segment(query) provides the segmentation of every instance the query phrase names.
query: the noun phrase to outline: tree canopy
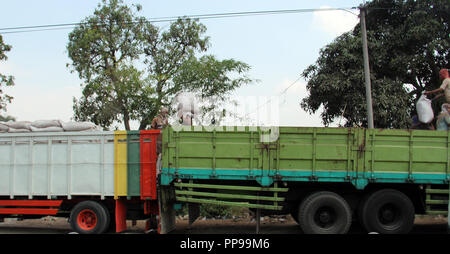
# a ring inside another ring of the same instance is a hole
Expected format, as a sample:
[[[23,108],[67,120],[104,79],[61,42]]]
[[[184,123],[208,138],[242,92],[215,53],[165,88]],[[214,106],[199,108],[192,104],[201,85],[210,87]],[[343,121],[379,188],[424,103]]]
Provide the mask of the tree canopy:
[[[449,6],[447,0],[373,0],[364,6],[368,11],[366,19],[372,89],[374,119],[375,127],[382,128],[408,128],[410,121],[411,115],[415,113],[415,102],[422,91],[434,89],[440,85],[439,74],[440,68],[449,68],[450,33],[449,26]],[[323,106],[322,118],[323,124],[328,125],[340,116],[346,119],[346,126],[367,126],[367,120],[361,34],[359,23],[353,30],[338,37],[331,43],[322,49],[316,63],[305,69],[303,75],[308,81],[307,88],[310,94],[301,101],[301,108],[313,113]],[[442,98],[434,101],[435,111],[439,108]]]
[[[0,73],[0,111],[6,111],[6,105],[12,101],[13,97],[8,95],[3,92],[4,87],[11,86],[15,85],[14,84],[14,77],[10,75],[7,75]],[[2,37],[0,34],[0,61],[6,61],[7,57],[6,52],[10,51],[12,47],[4,42]],[[10,118],[6,118],[4,119],[8,119]]]
[[[207,28],[196,20],[180,18],[164,30],[157,27],[145,18],[136,15],[141,9],[141,5],[127,6],[120,0],[103,0],[92,16],[88,17],[69,34],[68,53],[71,60],[73,69],[83,81],[83,96],[74,100],[75,119],[91,121],[106,128],[112,125],[115,121],[124,123],[125,129],[130,130],[130,120],[137,120],[140,124],[139,129],[145,129],[162,106],[169,106],[174,96],[181,91],[193,91],[205,96],[219,95],[220,99],[225,99],[228,92],[253,81],[247,77],[248,65],[232,59],[220,60],[213,56],[205,54],[209,46],[209,39],[205,34]]]

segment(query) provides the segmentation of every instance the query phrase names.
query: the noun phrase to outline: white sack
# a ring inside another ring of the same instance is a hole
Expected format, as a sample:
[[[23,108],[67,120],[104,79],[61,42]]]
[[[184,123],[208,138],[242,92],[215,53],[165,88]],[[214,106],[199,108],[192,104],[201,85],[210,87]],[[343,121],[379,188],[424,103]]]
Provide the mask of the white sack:
[[[18,129],[26,129],[30,130],[31,122],[27,121],[15,121],[17,122],[11,121],[7,121],[9,122],[3,122],[3,124],[8,126],[9,128]]]
[[[61,125],[65,132],[66,131],[79,131],[92,130],[96,130],[97,128],[98,127],[94,124],[89,122],[61,122]]]
[[[0,122],[0,132],[8,132],[9,127],[8,126],[3,124],[3,123]]]
[[[8,131],[10,133],[20,133],[27,132],[31,132],[30,129],[18,129],[12,128],[10,127]]]
[[[58,127],[62,128],[61,127],[61,124],[59,120],[38,120],[31,123],[31,125],[32,127],[39,128]]]
[[[32,126],[30,127],[32,132],[63,132],[64,130],[64,129],[60,127],[50,126],[52,127],[39,128]]]
[[[426,124],[431,122],[433,120],[434,116],[433,110],[431,104],[431,100],[427,98],[426,97],[423,93],[416,104],[416,108],[418,115],[418,117],[419,121]]]
[[[177,95],[175,101],[177,104],[177,111],[185,113],[190,112],[196,114],[200,113],[199,104],[197,100],[196,101],[195,95],[191,93],[185,92],[186,93],[181,93]]]

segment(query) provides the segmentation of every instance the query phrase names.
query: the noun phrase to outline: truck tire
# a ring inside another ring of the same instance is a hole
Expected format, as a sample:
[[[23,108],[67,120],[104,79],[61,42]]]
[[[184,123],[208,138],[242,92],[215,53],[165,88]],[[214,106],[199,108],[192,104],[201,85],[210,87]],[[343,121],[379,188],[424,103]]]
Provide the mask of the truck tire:
[[[94,201],[84,201],[79,203],[72,209],[69,220],[72,229],[77,232],[81,234],[101,234],[105,232],[108,228],[110,224],[110,217],[109,212],[106,207],[99,203]]]
[[[326,191],[322,191],[320,192],[316,192],[305,198],[301,203],[299,207],[298,218],[299,224],[305,234],[344,234],[348,232],[352,221],[352,212],[347,202],[342,197],[335,193]]]
[[[410,232],[414,224],[414,216],[415,214],[414,207],[411,201],[406,195],[399,191],[392,189],[384,189],[375,192],[366,199],[362,205],[360,219],[362,220],[362,224],[368,232],[375,232],[383,234],[405,234]]]

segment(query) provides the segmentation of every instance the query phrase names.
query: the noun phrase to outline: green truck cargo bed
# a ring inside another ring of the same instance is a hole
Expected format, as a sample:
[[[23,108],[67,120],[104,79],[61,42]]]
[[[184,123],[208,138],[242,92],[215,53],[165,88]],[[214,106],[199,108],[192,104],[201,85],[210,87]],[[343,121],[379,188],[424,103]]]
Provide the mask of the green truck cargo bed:
[[[163,163],[161,169],[161,184],[166,185],[177,179],[253,180],[264,186],[268,186],[277,181],[350,182],[358,189],[362,189],[369,183],[409,183],[432,184],[448,184],[450,177],[449,173],[450,157],[450,132],[444,131],[374,129],[352,128],[303,127],[215,127],[184,126],[184,127],[168,127],[163,132]]]

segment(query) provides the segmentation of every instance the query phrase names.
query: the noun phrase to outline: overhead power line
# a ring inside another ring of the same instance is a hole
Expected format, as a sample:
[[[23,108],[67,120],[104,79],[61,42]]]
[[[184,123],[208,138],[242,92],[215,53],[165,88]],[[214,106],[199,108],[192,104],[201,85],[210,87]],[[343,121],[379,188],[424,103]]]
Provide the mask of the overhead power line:
[[[269,98],[266,102],[257,106],[255,110],[251,112],[246,114],[244,117],[247,117],[252,114],[257,113],[259,109],[270,103],[272,100],[272,98]],[[286,93],[289,89],[295,85],[302,77],[303,76],[300,76],[286,88],[280,93],[277,96],[279,97]]]
[[[273,10],[265,11],[258,11],[236,12],[221,13],[207,14],[193,15],[177,16],[165,17],[151,18],[147,19],[147,22],[152,23],[173,22],[179,19],[196,19],[203,20],[208,19],[231,18],[251,16],[274,15],[288,14],[303,13],[315,12],[328,11],[348,11],[352,9],[356,9],[356,7],[345,7],[341,8],[326,8],[304,9]],[[0,28],[0,34],[8,34],[19,33],[34,32],[67,29],[75,27],[81,25],[89,25],[89,22],[80,22],[76,23],[70,23],[52,24],[44,25],[24,26],[12,27]],[[132,23],[137,23],[137,21]]]

